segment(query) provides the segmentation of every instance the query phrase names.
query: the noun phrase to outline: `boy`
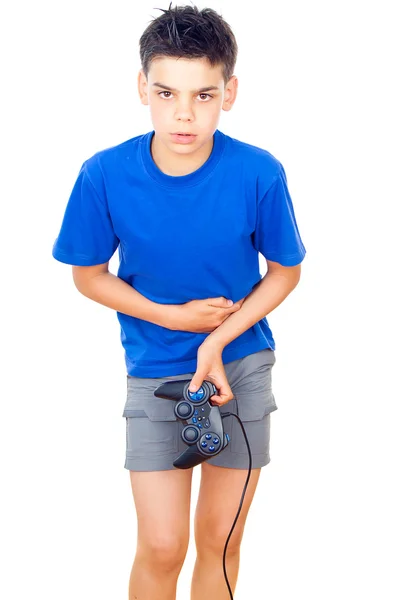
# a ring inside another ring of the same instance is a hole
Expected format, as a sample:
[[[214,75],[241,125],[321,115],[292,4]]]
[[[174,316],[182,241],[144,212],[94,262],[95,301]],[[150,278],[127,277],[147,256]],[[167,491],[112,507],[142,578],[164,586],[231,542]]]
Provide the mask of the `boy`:
[[[269,463],[270,413],[277,409],[271,385],[271,371],[275,361],[275,344],[265,316],[281,303],[297,285],[305,250],[299,234],[283,165],[267,151],[232,138],[217,129],[221,110],[230,111],[237,95],[237,78],[233,75],[238,48],[231,28],[215,11],[188,6],[170,7],[146,28],[140,39],[141,69],[137,80],[141,103],[149,106],[154,130],[98,152],[83,163],[69,200],[52,256],[72,266],[74,283],[82,294],[117,311],[127,370],[127,397],[123,414],[126,419],[126,457],[138,519],[137,550],[129,584],[129,599],[175,599],[177,579],[186,555],[189,538],[190,495],[193,469],[176,469],[172,463],[186,447],[180,436],[182,425],[173,414],[174,402],[152,395],[162,381],[190,378],[196,391],[204,379],[214,382],[218,392],[211,401],[242,418],[251,449],[253,469],[240,515],[230,540],[226,571],[233,592],[238,575],[240,541],[262,467]],[[225,450],[201,464],[201,482],[195,521],[196,560],[190,599],[200,600],[209,595],[218,600],[228,597],[222,566],[223,548],[236,514],[248,468],[248,453],[240,427],[233,416],[223,421],[231,440]],[[108,262],[118,247],[120,262],[117,277],[108,271]],[[260,278],[258,252],[267,259],[268,273]]]

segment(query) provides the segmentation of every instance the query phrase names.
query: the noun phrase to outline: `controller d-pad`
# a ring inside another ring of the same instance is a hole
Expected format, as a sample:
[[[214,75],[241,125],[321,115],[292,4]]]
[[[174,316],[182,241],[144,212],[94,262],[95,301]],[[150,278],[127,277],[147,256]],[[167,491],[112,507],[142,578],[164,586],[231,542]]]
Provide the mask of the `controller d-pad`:
[[[190,399],[194,402],[198,402],[202,401],[205,395],[205,390],[202,385],[196,392],[189,392],[188,390],[188,395]]]

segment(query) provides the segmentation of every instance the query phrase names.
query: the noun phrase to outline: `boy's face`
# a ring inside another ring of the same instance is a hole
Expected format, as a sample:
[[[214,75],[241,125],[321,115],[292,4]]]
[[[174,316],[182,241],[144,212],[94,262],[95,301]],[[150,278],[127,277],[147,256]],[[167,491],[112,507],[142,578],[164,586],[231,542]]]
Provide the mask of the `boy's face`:
[[[138,90],[142,104],[150,106],[151,118],[155,132],[160,140],[172,151],[182,154],[188,154],[194,152],[211,139],[218,125],[221,110],[229,111],[234,103],[236,97],[238,82],[234,75],[225,86],[221,66],[211,67],[206,58],[190,59],[170,57],[160,57],[152,61],[149,71],[147,81],[142,69],[138,76]],[[177,142],[171,135],[178,132],[192,133],[196,136],[192,142],[184,144]],[[199,91],[210,87],[216,88],[211,90]]]

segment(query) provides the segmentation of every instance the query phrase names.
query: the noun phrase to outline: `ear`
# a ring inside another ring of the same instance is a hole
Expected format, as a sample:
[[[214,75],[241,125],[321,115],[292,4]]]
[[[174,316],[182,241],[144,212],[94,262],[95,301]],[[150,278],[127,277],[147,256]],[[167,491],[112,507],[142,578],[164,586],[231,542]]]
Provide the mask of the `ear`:
[[[231,110],[236,98],[238,89],[238,79],[234,74],[227,83],[224,90],[224,99],[222,107],[222,110],[227,111]]]
[[[147,79],[142,69],[141,69],[138,74],[138,91],[141,103],[144,105],[148,105],[149,104],[148,97],[148,86]]]

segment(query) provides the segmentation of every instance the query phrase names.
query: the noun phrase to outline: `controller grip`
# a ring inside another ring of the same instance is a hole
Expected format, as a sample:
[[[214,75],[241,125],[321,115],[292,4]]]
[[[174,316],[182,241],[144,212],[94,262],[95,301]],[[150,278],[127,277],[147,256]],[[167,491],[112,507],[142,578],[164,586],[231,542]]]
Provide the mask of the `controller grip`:
[[[226,432],[223,437],[223,441],[221,449],[217,452],[209,456],[209,457],[200,452],[196,444],[190,446],[173,462],[173,466],[183,469],[191,468],[196,466],[201,463],[218,454],[227,446],[230,440],[229,436]]]
[[[175,467],[183,469],[191,468],[196,466],[205,460],[205,457],[198,450],[196,445],[192,445],[187,448],[173,463]]]

